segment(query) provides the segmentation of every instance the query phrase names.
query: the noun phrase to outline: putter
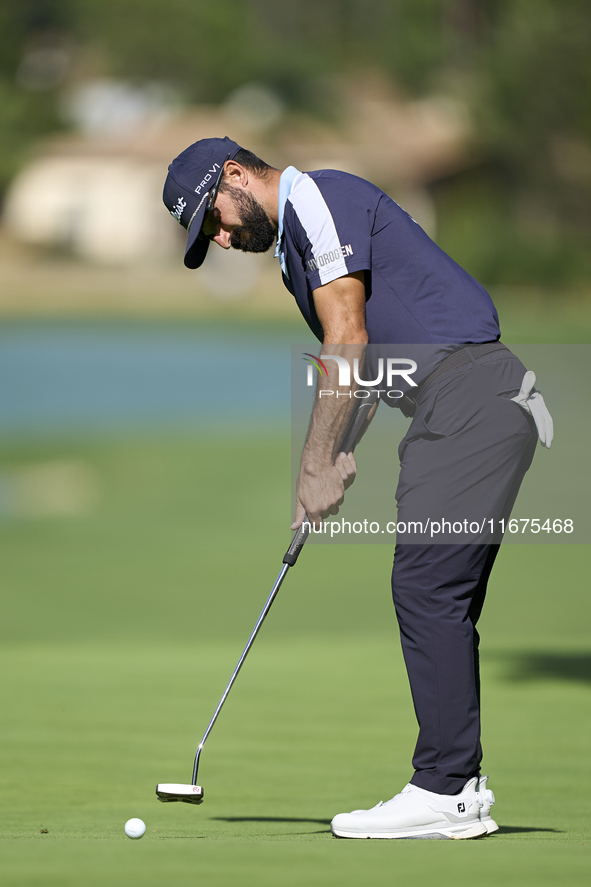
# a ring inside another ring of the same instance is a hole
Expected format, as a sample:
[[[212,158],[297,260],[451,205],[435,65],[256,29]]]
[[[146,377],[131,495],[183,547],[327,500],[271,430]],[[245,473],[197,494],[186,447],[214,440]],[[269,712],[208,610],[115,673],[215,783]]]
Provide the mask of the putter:
[[[287,551],[284,556],[282,569],[259,617],[219,703],[200,742],[195,755],[191,784],[157,784],[156,795],[161,802],[183,802],[197,805],[203,803],[204,793],[202,786],[197,784],[198,769],[201,751],[214,725],[238,674],[268,613],[290,567],[294,566],[309,534],[309,522],[306,515],[303,523],[297,530]],[[368,388],[370,396],[362,401],[351,419],[338,451],[353,452],[357,436],[378,396],[377,391]]]

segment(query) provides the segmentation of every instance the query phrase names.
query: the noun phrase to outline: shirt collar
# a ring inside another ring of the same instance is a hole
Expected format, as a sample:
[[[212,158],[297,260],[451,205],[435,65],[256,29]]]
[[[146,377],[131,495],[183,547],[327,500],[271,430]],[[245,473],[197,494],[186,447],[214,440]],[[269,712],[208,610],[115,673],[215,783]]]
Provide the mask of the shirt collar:
[[[285,205],[290,194],[295,180],[301,173],[294,166],[288,166],[281,175],[279,186],[278,209],[278,227],[277,244],[275,253],[275,257],[279,257],[281,249],[283,234],[283,225]]]

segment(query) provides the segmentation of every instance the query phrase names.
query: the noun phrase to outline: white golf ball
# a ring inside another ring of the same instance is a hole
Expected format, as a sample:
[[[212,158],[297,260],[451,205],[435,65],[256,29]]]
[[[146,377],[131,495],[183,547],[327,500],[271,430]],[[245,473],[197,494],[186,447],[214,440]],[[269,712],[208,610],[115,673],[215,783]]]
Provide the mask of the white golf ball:
[[[127,836],[132,839],[140,839],[144,834],[146,830],[146,825],[140,818],[132,818],[125,823],[124,829]]]

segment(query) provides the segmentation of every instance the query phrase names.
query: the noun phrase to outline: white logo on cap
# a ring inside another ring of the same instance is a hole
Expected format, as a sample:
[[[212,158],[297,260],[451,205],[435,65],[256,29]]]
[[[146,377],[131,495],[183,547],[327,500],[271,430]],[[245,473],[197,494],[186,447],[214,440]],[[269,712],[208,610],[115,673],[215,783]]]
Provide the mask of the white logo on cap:
[[[170,212],[170,213],[180,224],[183,211],[187,204],[186,200],[183,199],[182,196],[179,196],[177,203],[174,207]]]
[[[220,169],[220,163],[214,162],[212,167],[198,186],[194,189],[196,194],[200,194],[202,188],[210,182],[213,177]]]

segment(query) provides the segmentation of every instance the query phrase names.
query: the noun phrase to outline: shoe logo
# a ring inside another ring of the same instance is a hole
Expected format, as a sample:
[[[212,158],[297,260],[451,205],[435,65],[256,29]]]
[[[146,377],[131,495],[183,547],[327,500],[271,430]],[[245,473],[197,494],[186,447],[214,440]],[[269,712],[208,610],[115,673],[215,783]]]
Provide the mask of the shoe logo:
[[[462,802],[461,802],[457,804],[457,808],[459,813],[464,813],[465,811],[465,804]]]

